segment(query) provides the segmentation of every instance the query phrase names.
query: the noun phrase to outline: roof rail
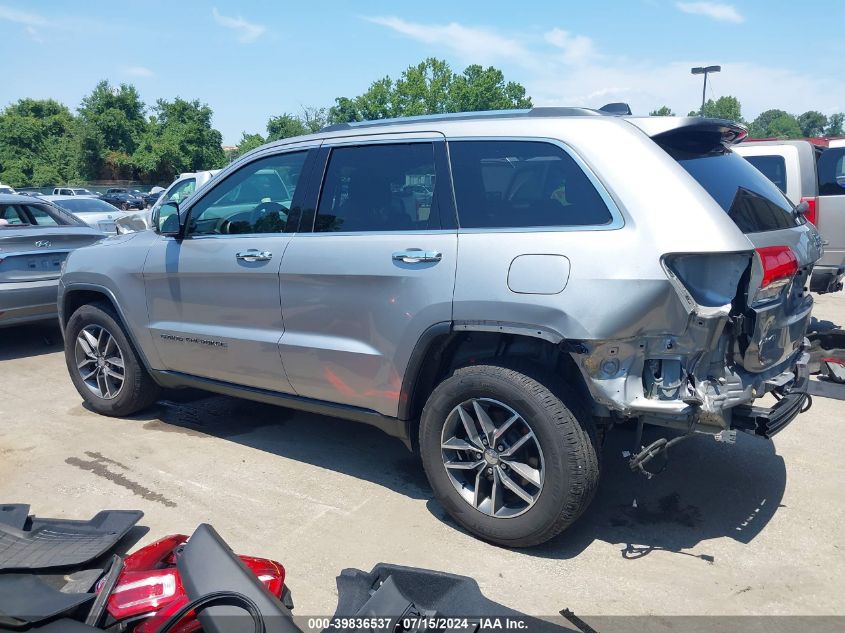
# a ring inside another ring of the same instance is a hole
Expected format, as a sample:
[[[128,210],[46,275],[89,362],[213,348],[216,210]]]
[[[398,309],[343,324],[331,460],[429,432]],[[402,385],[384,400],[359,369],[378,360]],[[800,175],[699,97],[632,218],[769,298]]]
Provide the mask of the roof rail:
[[[452,121],[486,119],[519,118],[534,118],[580,116],[598,116],[607,115],[630,114],[630,108],[624,103],[607,105],[598,110],[578,107],[535,107],[528,109],[519,109],[484,111],[448,113],[391,118],[334,124],[323,127],[320,131],[325,132],[422,122]]]

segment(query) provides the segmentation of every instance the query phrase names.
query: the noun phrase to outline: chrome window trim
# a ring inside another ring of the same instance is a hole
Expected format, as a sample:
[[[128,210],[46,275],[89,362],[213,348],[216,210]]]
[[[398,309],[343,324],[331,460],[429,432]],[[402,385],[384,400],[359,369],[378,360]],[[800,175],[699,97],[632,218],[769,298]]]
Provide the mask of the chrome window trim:
[[[482,227],[464,228],[460,226],[460,210],[455,199],[457,213],[459,234],[496,233],[527,233],[589,231],[600,231],[617,230],[623,228],[626,224],[621,208],[606,186],[586,160],[577,153],[570,145],[556,138],[537,136],[455,136],[446,138],[447,150],[451,142],[472,141],[506,141],[529,142],[543,142],[556,146],[562,150],[575,161],[596,189],[611,215],[611,221],[605,224],[593,225],[564,225],[517,227]],[[450,172],[452,168],[451,152],[449,156]],[[453,184],[452,189],[455,194],[454,179],[452,175]]]

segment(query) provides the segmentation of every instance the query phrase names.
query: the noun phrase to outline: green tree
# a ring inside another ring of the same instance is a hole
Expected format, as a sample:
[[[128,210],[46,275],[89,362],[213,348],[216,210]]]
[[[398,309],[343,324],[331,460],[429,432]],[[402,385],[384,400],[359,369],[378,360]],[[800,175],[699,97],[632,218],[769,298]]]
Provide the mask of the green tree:
[[[268,142],[307,134],[309,131],[304,122],[298,116],[287,113],[269,118],[267,125],[267,130],[268,134],[267,139]]]
[[[68,107],[53,100],[21,99],[0,112],[0,180],[15,186],[62,184],[76,177],[76,168],[74,137],[76,122]]]
[[[237,154],[232,158],[235,158],[261,146],[267,142],[265,138],[260,133],[250,134],[243,132],[241,141],[238,144]]]
[[[789,138],[797,138],[802,136],[801,128],[796,118],[792,115],[782,110],[776,109],[772,109],[763,112],[756,118],[751,123],[749,130],[750,136],[758,138],[778,137]]]
[[[845,114],[841,113],[833,113],[828,119],[828,123],[825,132],[825,136],[841,136],[845,131]]]
[[[498,110],[516,108],[530,108],[532,104],[531,99],[526,96],[526,90],[522,85],[515,82],[505,82],[503,73],[492,66],[484,69],[479,65],[471,65],[465,69],[461,75],[456,75],[447,89],[448,96],[446,106],[448,112],[464,112],[490,110]]]
[[[649,112],[649,116],[675,116],[673,112],[668,106],[664,105],[659,108]]]
[[[380,119],[394,117],[456,112],[531,107],[532,103],[521,84],[506,81],[502,72],[494,67],[483,68],[479,65],[470,65],[460,74],[454,74],[447,62],[434,58],[429,58],[416,65],[409,66],[396,81],[388,76],[374,81],[364,93],[355,97],[339,97],[335,99],[335,105],[329,109],[327,119],[332,123]]]
[[[127,84],[115,86],[104,80],[98,83],[92,93],[84,97],[78,110],[79,116],[83,124],[96,131],[91,133],[100,138],[102,143],[101,154],[102,166],[99,170],[101,177],[122,178],[131,177],[133,167],[131,158],[147,128],[144,104],[134,86]]]
[[[813,137],[822,136],[828,123],[827,117],[820,112],[812,110],[803,113],[797,117],[797,121],[801,129],[802,135],[806,137]]]
[[[743,121],[741,110],[741,104],[737,98],[729,95],[719,97],[716,101],[711,99],[707,100],[704,105],[703,116],[708,117],[724,119],[742,123]],[[691,111],[688,116],[696,116],[700,114],[700,111]]]
[[[155,115],[150,118],[149,125],[132,157],[132,163],[146,182],[165,182],[171,179],[179,172],[205,170],[220,167],[225,163],[221,133],[212,127],[212,112],[209,106],[197,100],[188,101],[178,97],[171,101],[159,99],[154,109]]]

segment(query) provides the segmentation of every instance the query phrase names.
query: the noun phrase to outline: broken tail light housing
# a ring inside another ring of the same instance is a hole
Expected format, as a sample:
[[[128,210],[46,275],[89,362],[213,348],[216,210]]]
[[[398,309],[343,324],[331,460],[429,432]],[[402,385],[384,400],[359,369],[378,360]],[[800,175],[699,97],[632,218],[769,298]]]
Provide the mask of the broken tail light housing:
[[[158,626],[189,601],[176,566],[176,561],[180,548],[189,538],[185,535],[178,534],[165,537],[125,557],[123,569],[107,601],[108,614],[118,622],[138,618],[148,618],[135,629],[136,633],[146,633],[158,630]],[[244,556],[239,557],[276,598],[281,598],[284,590],[285,570],[280,563],[267,559]],[[199,627],[192,614],[188,614],[177,630],[181,633],[197,630]],[[103,583],[102,579],[97,586],[97,593],[101,590]]]
[[[784,291],[791,283],[798,270],[798,261],[792,249],[787,246],[768,246],[755,249],[756,255],[762,268],[762,280],[759,288],[755,293],[753,303],[756,305],[772,301],[780,297]]]

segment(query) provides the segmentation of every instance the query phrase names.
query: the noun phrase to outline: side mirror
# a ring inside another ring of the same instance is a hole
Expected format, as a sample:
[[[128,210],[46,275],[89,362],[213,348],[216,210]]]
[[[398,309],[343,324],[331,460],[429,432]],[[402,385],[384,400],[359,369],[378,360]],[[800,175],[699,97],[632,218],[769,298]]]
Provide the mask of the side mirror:
[[[795,213],[796,217],[804,217],[809,209],[809,203],[805,200],[799,203],[799,204],[795,206]]]
[[[157,233],[166,236],[178,236],[181,231],[181,225],[178,202],[168,202],[159,206],[157,210],[153,212],[152,224]]]

